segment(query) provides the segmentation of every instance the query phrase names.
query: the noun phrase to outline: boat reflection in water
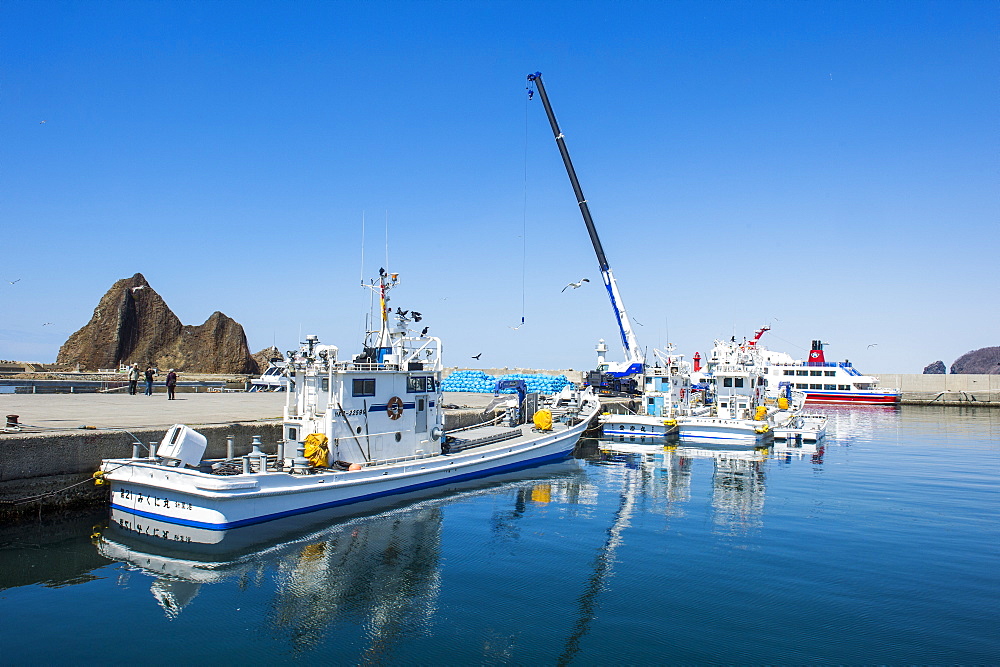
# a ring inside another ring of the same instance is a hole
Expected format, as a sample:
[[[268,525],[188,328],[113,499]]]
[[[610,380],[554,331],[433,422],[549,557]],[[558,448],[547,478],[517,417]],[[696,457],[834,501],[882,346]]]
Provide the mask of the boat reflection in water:
[[[114,510],[109,526],[97,544],[100,554],[156,576],[150,590],[168,617],[174,618],[196,598],[202,586],[235,579],[241,582],[274,578],[276,590],[271,622],[276,627],[290,629],[300,649],[320,642],[335,618],[363,618],[378,636],[372,644],[402,635],[398,626],[421,627],[433,615],[440,585],[441,537],[446,506],[482,494],[514,493],[515,509],[523,513],[531,503],[577,503],[585,479],[578,460],[571,459],[525,471],[394,497],[391,504],[385,500],[352,505],[350,510],[327,510],[222,532],[178,526]]]
[[[778,446],[756,448],[738,447],[682,446],[615,442],[602,440],[598,446],[602,460],[623,462],[627,466],[647,471],[648,476],[658,482],[645,485],[645,495],[662,497],[667,501],[667,514],[679,516],[684,514],[683,504],[690,500],[695,461],[712,461],[711,489],[712,520],[717,530],[728,533],[742,532],[761,526],[766,490],[765,464],[769,457],[774,457]],[[814,452],[818,449],[813,442],[803,445]]]

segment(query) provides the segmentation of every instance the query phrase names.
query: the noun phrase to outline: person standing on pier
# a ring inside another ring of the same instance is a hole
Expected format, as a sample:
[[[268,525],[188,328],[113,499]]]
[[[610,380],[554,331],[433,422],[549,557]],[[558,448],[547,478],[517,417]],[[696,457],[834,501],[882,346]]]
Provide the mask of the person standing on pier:
[[[150,396],[152,395],[154,371],[151,365],[147,365],[144,375],[145,385],[145,395]]]
[[[137,392],[137,385],[139,377],[139,370],[137,364],[132,364],[129,368],[128,374],[129,388],[129,394],[134,396]]]
[[[177,381],[177,376],[173,368],[171,368],[168,373],[166,377],[166,384],[168,396],[168,400],[175,400],[175,389]]]

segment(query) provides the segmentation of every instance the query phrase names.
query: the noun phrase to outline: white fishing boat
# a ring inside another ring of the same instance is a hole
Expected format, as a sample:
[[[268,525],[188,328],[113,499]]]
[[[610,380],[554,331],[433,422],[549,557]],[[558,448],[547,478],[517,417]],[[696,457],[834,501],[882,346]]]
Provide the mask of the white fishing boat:
[[[636,409],[634,413],[611,414],[606,412],[599,417],[599,422],[602,426],[602,437],[619,442],[659,441],[677,435],[679,430],[678,423],[683,418],[694,416],[708,416],[713,409],[704,403],[702,395],[693,395],[690,375],[691,365],[680,355],[674,355],[671,346],[666,353],[654,349],[658,361],[652,365],[647,365],[640,385],[642,392],[635,400]],[[598,346],[599,360],[602,353],[603,341]]]
[[[136,447],[131,458],[105,460],[98,475],[111,485],[111,509],[170,524],[212,530],[222,530],[533,466],[567,458],[601,405],[595,395],[570,386],[552,396],[535,396],[518,406],[516,397],[495,422],[445,434],[441,406],[441,340],[410,331],[409,325],[421,319],[414,311],[390,310],[388,292],[399,284],[398,277],[380,270],[380,278],[369,285],[380,296],[381,330],[371,332],[362,353],[342,360],[339,349],[312,336],[286,361],[293,391],[287,392],[282,439],[266,452],[258,442],[247,456],[205,461],[206,438],[182,424],[173,426],[153,453],[142,457]]]
[[[269,362],[269,367],[262,373],[260,377],[251,379],[250,392],[263,392],[286,391],[288,387],[289,378],[286,372],[286,363],[282,360],[276,359]]]
[[[801,404],[795,406],[785,403],[783,408],[767,406],[761,378],[755,366],[736,359],[730,364],[714,366],[712,374],[703,378],[708,390],[696,391],[691,382],[691,366],[680,357],[661,355],[666,362],[663,366],[647,366],[638,414],[604,414],[599,419],[604,437],[618,442],[654,440],[676,436],[681,442],[755,447],[764,446],[774,437],[770,430],[776,421],[789,422]]]

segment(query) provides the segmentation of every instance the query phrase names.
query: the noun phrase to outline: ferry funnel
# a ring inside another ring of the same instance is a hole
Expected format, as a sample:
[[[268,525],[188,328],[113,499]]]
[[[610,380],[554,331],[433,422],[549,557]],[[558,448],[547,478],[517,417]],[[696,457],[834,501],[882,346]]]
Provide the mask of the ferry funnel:
[[[818,340],[812,340],[811,349],[807,363],[825,363],[825,358],[822,341]]]

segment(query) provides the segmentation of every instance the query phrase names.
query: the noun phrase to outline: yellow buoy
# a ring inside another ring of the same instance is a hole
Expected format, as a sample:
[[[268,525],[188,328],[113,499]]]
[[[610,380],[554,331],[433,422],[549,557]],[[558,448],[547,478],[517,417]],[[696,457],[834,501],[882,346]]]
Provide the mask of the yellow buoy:
[[[767,414],[767,410],[766,406],[757,406],[755,414],[755,420],[759,421],[765,419]]]
[[[548,431],[552,429],[552,412],[546,409],[536,411],[533,418],[533,422],[536,428],[542,431]]]
[[[779,397],[777,402],[779,409],[783,410],[787,410],[789,407],[789,402],[787,397]]]

